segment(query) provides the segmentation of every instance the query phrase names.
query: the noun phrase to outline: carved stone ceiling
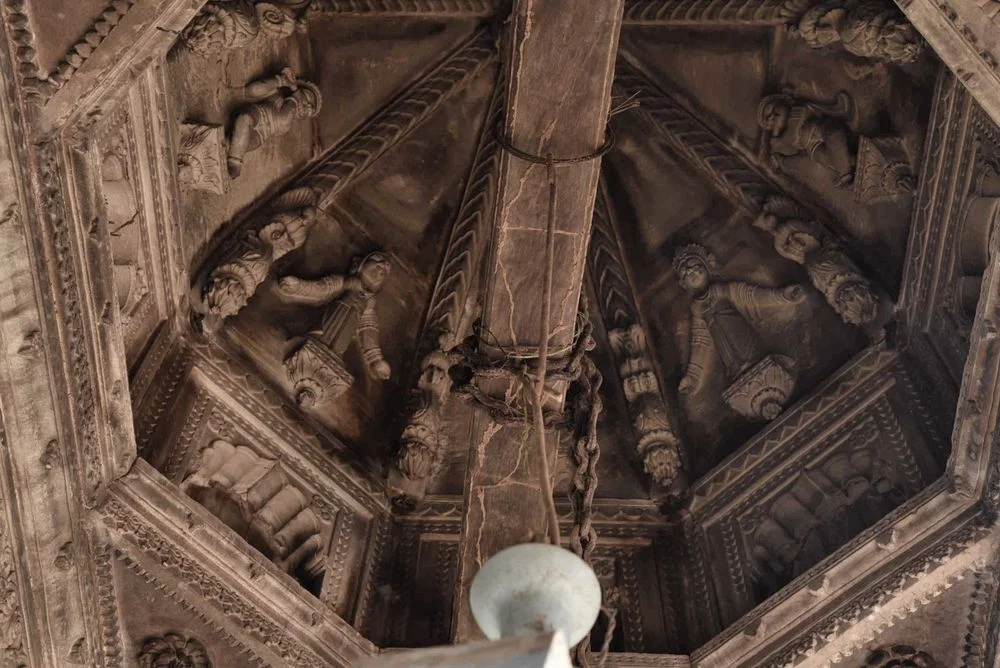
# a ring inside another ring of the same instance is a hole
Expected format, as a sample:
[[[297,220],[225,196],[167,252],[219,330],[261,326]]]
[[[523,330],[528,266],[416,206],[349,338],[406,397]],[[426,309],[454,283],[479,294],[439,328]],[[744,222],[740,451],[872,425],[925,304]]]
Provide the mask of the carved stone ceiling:
[[[718,277],[770,287],[804,286],[804,295],[795,303],[765,307],[756,326],[769,351],[787,355],[796,361],[798,379],[785,406],[803,396],[879,334],[844,323],[811,285],[804,267],[777,254],[771,235],[750,225],[765,194],[784,194],[816,212],[889,305],[898,293],[913,196],[903,188],[867,203],[819,158],[809,158],[804,125],[800,155],[780,158],[780,167],[760,155],[759,105],[768,95],[785,92],[795,97],[799,112],[820,120],[814,131],[835,133],[829,146],[845,140],[852,155],[883,139],[917,173],[936,65],[929,51],[905,66],[859,58],[834,45],[817,50],[781,24],[773,10],[766,21],[705,21],[696,25],[630,25],[627,15],[620,43],[619,69],[626,75],[615,97],[620,103],[640,89],[639,106],[612,119],[618,143],[605,160],[603,180],[625,262],[663,390],[679,407],[694,472],[704,472],[761,428],[762,422],[742,419],[720,399],[728,382],[718,368],[708,368],[706,382],[678,399],[676,390],[689,356],[689,298],[679,286],[670,262],[677,247],[700,242],[715,254]],[[175,132],[184,124],[231,126],[236,113],[250,99],[243,86],[287,66],[319,87],[323,107],[315,118],[294,122],[286,135],[246,154],[242,172],[222,194],[187,188],[181,192],[183,253],[196,284],[216,243],[300,173],[380,118],[423,77],[440,78],[446,93],[409,133],[346,183],[326,205],[304,245],[278,261],[248,306],[223,326],[224,338],[271,384],[293,398],[283,361],[295,339],[318,325],[323,309],[284,302],[275,294],[276,279],[287,274],[311,279],[348,270],[352,259],[380,249],[389,252],[391,271],[376,305],[382,346],[393,376],[384,383],[366,372],[356,347],[349,348],[345,364],[357,381],[339,400],[303,411],[307,420],[345,442],[366,460],[385,461],[404,421],[403,405],[414,375],[421,325],[478,145],[496,80],[496,66],[475,49],[489,47],[491,18],[352,17],[317,12],[306,16],[304,29],[288,37],[206,55],[178,43],[168,56],[166,68]],[[602,494],[615,497],[648,495],[629,440],[624,399],[611,393],[602,423],[606,434]],[[733,196],[733,176],[723,164],[699,161],[706,148],[690,134],[706,127],[762,186],[748,197]],[[453,452],[436,493],[461,493],[463,452]],[[658,117],[642,96],[657,98],[680,110],[681,123]],[[608,378],[616,373],[606,339],[597,354]],[[847,100],[845,110],[823,111],[839,99]],[[455,61],[462,50],[473,51],[473,61]],[[677,151],[677,142],[687,143],[695,158]],[[596,320],[601,311],[600,296],[591,307]]]

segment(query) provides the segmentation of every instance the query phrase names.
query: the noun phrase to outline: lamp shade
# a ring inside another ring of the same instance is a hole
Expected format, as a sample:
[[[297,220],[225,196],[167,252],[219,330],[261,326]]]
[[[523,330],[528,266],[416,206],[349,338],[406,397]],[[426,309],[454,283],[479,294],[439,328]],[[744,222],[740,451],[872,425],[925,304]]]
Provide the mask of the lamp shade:
[[[587,636],[600,611],[601,591],[596,575],[587,563],[568,550],[550,544],[521,544],[506,549],[491,557],[473,579],[470,592],[471,611],[481,630],[491,640],[517,635],[562,631],[571,647]]]

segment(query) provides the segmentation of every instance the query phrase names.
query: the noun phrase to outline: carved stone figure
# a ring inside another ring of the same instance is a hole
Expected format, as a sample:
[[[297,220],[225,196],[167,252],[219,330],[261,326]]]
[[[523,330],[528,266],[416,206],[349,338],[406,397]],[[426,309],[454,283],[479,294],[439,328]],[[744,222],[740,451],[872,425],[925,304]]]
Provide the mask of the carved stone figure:
[[[829,304],[845,322],[859,326],[869,325],[878,315],[878,297],[871,284],[849,258],[827,236],[822,234],[817,223],[807,220],[807,215],[797,204],[781,196],[772,196],[765,203],[754,225],[774,235],[774,248],[780,255],[805,267],[813,286],[823,294]]]
[[[167,633],[160,637],[152,637],[146,639],[137,657],[140,668],[211,668],[212,664],[207,651],[201,642],[194,638],[185,637],[176,633]]]
[[[741,282],[712,282],[711,272],[715,265],[715,258],[704,246],[691,244],[679,249],[674,258],[674,268],[680,285],[692,295],[690,331],[690,358],[679,386],[680,393],[696,392],[702,385],[704,371],[711,355],[717,355],[724,369],[729,386],[724,393],[725,402],[738,413],[748,419],[771,420],[778,416],[790,397],[796,378],[795,361],[785,355],[767,354],[758,335],[746,314],[759,321],[761,308],[790,306],[804,301],[804,294],[800,285],[774,289]]]
[[[231,259],[221,264],[211,271],[202,292],[202,298],[205,314],[202,326],[207,333],[213,333],[225,318],[236,314],[244,307],[266,277],[274,261],[302,245],[309,230],[316,221],[317,209],[308,206],[304,208],[275,213],[261,229],[249,231],[240,243],[231,252]]]
[[[390,271],[389,259],[384,253],[376,252],[355,261],[348,276],[331,275],[318,280],[306,280],[288,276],[281,279],[277,289],[278,294],[287,301],[314,305],[329,304],[320,330],[307,335],[305,340],[285,360],[286,373],[293,384],[296,401],[302,406],[311,406],[337,397],[353,384],[353,376],[344,368],[343,355],[352,340],[357,339],[369,371],[376,378],[384,380],[390,378],[390,367],[383,358],[378,339],[378,325],[375,310],[375,299]]]
[[[918,33],[896,6],[885,0],[829,0],[818,2],[814,0],[787,0],[782,13],[796,28],[805,41],[814,48],[822,48],[829,45],[842,44],[844,49],[859,57],[901,64],[914,62],[922,53],[923,43]]]
[[[141,240],[139,207],[124,157],[115,151],[104,157],[101,170],[102,180],[101,186],[107,217],[114,273],[115,288],[123,324],[126,328],[134,308],[149,291],[149,283],[143,266],[144,262]]]
[[[670,487],[681,471],[680,439],[671,423],[647,350],[645,334],[638,324],[625,329],[617,329],[609,332],[609,340],[616,357],[632,424],[637,438],[637,450],[644,463],[644,468],[657,483],[666,487]]]
[[[847,93],[839,93],[834,104],[825,104],[799,99],[787,93],[766,96],[761,102],[758,111],[758,122],[763,131],[761,145],[762,157],[770,161],[776,169],[783,169],[783,158],[805,155],[832,173],[834,182],[839,187],[848,187],[853,183],[856,157],[850,145],[851,132],[845,120],[850,113],[851,101]]]
[[[842,188],[852,187],[855,200],[868,204],[894,200],[914,190],[912,167],[899,137],[889,135],[876,137],[857,136],[848,123],[852,107],[851,97],[841,91],[833,103],[827,104],[802,99],[789,93],[774,94],[763,98],[758,108],[758,123],[763,131],[760,144],[761,157],[778,170],[784,169],[784,159],[804,155],[830,172],[835,186]]]
[[[453,358],[443,351],[434,351],[423,360],[417,389],[413,394],[411,416],[402,433],[400,448],[389,476],[388,485],[395,504],[403,508],[411,508],[423,497],[427,479],[438,473],[443,465],[447,447],[446,433],[443,427],[441,411],[447,400],[451,386],[451,380],[448,373]]]
[[[227,158],[228,174],[234,179],[240,175],[245,154],[262,146],[271,139],[288,133],[296,120],[315,117],[319,113],[322,102],[320,91],[314,84],[298,78],[290,68],[286,68],[276,76],[257,80],[247,85],[245,91],[247,97],[259,100],[240,109],[233,120]]]
[[[234,530],[284,571],[295,576],[307,587],[323,573],[325,566],[321,533],[324,527],[319,516],[310,506],[309,500],[302,491],[294,487],[278,461],[259,456],[251,448],[216,439],[204,450],[181,486],[184,491]]]
[[[878,648],[872,651],[865,663],[863,668],[939,668],[939,664],[927,653],[907,645],[898,644],[890,646]]]
[[[206,57],[216,56],[227,50],[243,48],[258,40],[275,40],[287,37],[296,31],[305,32],[306,26],[303,16],[309,4],[309,0],[275,0],[268,2],[257,0],[212,0],[183,32],[182,39],[189,49]]]

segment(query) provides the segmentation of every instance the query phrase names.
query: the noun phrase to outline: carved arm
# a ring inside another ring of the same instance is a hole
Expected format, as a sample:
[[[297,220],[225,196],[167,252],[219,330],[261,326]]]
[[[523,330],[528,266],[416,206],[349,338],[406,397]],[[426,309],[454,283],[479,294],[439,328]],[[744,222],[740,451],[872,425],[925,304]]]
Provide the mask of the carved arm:
[[[772,307],[781,307],[799,303],[804,299],[804,292],[801,286],[793,285],[782,288],[770,288],[742,282],[723,283],[729,300],[742,310],[758,318],[762,317],[758,309]]]
[[[308,280],[290,276],[283,277],[279,282],[276,291],[282,299],[295,303],[314,305],[320,305],[328,302],[341,295],[345,290],[349,288],[348,279],[338,275],[332,275],[316,280]]]
[[[286,67],[277,75],[256,80],[248,84],[244,88],[244,92],[247,97],[258,99],[262,99],[270,96],[274,94],[284,87],[293,90],[297,88],[297,80],[294,71],[290,68]]]
[[[374,298],[369,298],[357,325],[358,343],[366,363],[375,377],[384,380],[388,379],[392,373],[388,364],[384,359],[379,343],[378,322],[374,307],[375,303]]]
[[[690,355],[687,367],[678,387],[679,392],[683,394],[691,393],[699,389],[702,383],[704,371],[714,346],[710,331],[704,317],[699,313],[692,309],[689,329]]]

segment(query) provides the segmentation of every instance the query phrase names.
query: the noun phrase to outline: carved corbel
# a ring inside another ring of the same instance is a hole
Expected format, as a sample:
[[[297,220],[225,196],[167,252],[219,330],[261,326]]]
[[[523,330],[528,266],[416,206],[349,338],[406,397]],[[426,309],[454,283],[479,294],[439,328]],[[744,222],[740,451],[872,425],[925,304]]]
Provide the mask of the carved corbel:
[[[647,349],[645,333],[638,324],[626,328],[611,330],[608,336],[616,360],[637,444],[637,451],[643,462],[645,470],[659,486],[670,487],[681,471],[680,439],[670,421],[668,410],[663,400]]]
[[[172,632],[159,636],[146,638],[137,657],[139,668],[159,668],[165,666],[170,666],[176,668],[213,668],[208,652],[199,640]]]
[[[402,433],[400,447],[389,475],[387,485],[392,503],[401,509],[411,509],[423,498],[428,481],[441,471],[444,465],[448,441],[442,418],[442,411],[447,402],[452,384],[449,374],[449,369],[459,356],[438,350],[426,356],[421,365],[421,373],[417,386],[412,395],[408,421]]]
[[[226,51],[248,47],[259,41],[284,39],[296,32],[304,32],[306,28],[304,14],[309,5],[308,0],[215,0],[208,3],[183,32],[181,39],[189,49],[207,58],[215,57]]]
[[[805,267],[812,284],[825,298],[827,302],[844,322],[862,327],[872,324],[878,316],[879,306],[879,297],[872,284],[831,238],[821,232],[818,224],[810,220],[806,212],[794,202],[782,196],[770,196],[753,225],[773,235],[776,253]]]

